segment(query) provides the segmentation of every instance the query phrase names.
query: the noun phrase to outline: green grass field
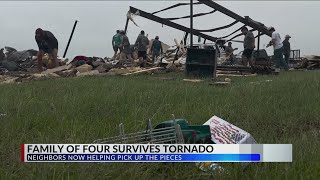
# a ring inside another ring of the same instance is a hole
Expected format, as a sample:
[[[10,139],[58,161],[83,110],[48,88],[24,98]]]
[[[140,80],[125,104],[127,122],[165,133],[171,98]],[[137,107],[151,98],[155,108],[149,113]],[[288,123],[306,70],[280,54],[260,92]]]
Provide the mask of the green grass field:
[[[7,114],[0,117],[0,179],[152,179],[210,179],[317,179],[320,175],[320,72],[315,70],[307,72],[286,72],[276,76],[238,77],[232,78],[232,85],[223,87],[211,86],[208,79],[201,83],[183,82],[184,75],[169,74],[127,77],[117,77],[111,76],[58,79],[0,86],[0,114]],[[252,163],[244,173],[238,164],[220,164],[226,169],[228,173],[204,173],[197,169],[194,163],[177,163],[173,164],[155,163],[21,163],[20,158],[20,144],[25,143],[33,144],[42,143],[91,143],[96,139],[118,135],[118,123],[124,123],[126,132],[133,132],[145,129],[145,121],[151,118],[154,125],[158,123],[172,118],[171,113],[178,118],[184,118],[193,124],[202,124],[214,115],[218,116],[251,133],[258,143],[264,144],[283,143],[293,144],[293,163]],[[175,80],[164,80],[159,77],[175,77]]]

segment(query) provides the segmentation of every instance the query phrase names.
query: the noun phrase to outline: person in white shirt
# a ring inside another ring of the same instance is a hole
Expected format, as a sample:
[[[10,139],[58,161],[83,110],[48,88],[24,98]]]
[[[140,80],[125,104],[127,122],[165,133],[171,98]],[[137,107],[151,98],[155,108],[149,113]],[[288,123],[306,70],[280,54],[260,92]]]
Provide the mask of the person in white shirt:
[[[272,39],[267,46],[268,47],[272,45],[273,45],[274,49],[274,58],[276,65],[277,70],[279,67],[280,69],[280,66],[287,70],[289,69],[288,65],[285,61],[283,57],[283,44],[281,40],[280,34],[276,32],[274,28],[272,27],[270,27],[269,30],[272,34]]]

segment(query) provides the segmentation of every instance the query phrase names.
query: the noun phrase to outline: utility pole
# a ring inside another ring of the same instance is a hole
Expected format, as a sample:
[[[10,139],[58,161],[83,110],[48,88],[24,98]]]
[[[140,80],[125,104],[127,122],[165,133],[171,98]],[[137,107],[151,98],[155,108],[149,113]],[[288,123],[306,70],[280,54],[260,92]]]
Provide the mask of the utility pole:
[[[70,44],[72,38],[76,27],[78,21],[76,20],[73,27],[70,37],[68,41],[68,43],[64,53],[63,57],[64,59],[66,55]]]
[[[127,18],[125,26],[125,31],[124,29],[126,35],[127,32],[128,25],[129,21],[129,18]]]
[[[190,0],[190,46],[192,49],[193,45],[193,0]]]

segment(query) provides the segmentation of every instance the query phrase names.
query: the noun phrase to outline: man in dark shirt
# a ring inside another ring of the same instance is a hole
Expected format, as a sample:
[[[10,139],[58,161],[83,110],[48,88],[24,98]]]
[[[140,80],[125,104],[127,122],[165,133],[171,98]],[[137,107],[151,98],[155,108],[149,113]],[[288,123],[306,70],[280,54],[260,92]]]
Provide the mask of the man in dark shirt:
[[[159,37],[157,36],[156,36],[154,41],[153,41],[151,46],[152,58],[153,63],[154,63],[156,58],[162,53],[163,53],[162,44],[162,43],[163,42],[159,41]]]
[[[242,26],[241,31],[244,35],[244,50],[242,56],[242,62],[244,66],[247,66],[248,60],[251,67],[253,66],[252,55],[253,51],[255,47],[255,38],[252,32],[250,31],[248,31],[247,27],[243,27]]]
[[[132,52],[132,51],[129,39],[126,34],[125,31],[120,31],[120,46],[119,44],[120,50],[120,58],[119,65],[123,65],[124,61],[128,58],[131,63],[133,63]]]
[[[149,41],[147,37],[145,35],[145,31],[144,33],[143,29],[137,38],[136,42],[135,43],[136,48],[137,46],[138,52],[138,57],[140,62],[140,66],[144,67],[146,66],[147,52],[148,47],[149,43]]]
[[[57,57],[58,49],[58,42],[54,35],[49,31],[42,30],[41,28],[38,28],[35,33],[35,39],[38,45],[39,49],[37,57],[38,63],[38,67],[39,71],[43,71],[42,70],[43,65],[42,58],[45,53],[48,53],[52,58],[52,63],[48,65],[49,67],[47,68],[53,68],[58,66],[58,61]]]
[[[288,35],[287,36],[286,34],[285,39],[283,42],[283,49],[284,47],[283,52],[284,57],[285,55],[285,60],[288,65],[289,65],[289,58],[291,49],[289,39],[292,37]]]
[[[0,50],[0,65],[1,63],[5,58],[4,49],[2,47]]]

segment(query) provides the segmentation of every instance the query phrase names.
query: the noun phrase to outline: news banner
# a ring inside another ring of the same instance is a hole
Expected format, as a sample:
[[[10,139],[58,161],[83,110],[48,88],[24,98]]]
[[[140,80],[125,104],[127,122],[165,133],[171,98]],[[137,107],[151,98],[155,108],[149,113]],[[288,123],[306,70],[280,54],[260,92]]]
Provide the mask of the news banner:
[[[24,162],[292,162],[292,144],[21,144],[21,160]]]

